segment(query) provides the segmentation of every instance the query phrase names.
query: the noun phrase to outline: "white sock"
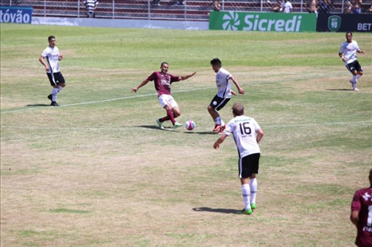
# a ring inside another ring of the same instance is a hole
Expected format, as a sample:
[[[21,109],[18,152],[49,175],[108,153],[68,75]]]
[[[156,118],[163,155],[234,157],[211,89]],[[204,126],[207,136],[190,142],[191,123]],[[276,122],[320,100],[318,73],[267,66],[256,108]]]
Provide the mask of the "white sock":
[[[214,119],[216,125],[220,125],[221,123],[221,117],[216,117],[218,118]]]
[[[243,184],[242,187],[242,195],[244,200],[245,210],[251,209],[250,208],[250,188],[249,184]]]
[[[55,102],[56,102],[57,98],[58,90],[59,92],[58,88],[53,88],[52,91],[52,101]]]
[[[62,86],[58,86],[58,93],[64,88]]]
[[[221,124],[222,126],[226,124],[224,122],[221,117]]]
[[[357,76],[359,75],[355,76],[352,76],[352,80],[350,80],[354,83],[356,83],[358,78]]]
[[[250,183],[251,195],[250,201],[251,205],[252,203],[256,203],[257,187],[258,183],[257,185],[257,180],[255,177],[254,179],[250,179]]]
[[[357,76],[356,74],[356,78],[357,80],[362,76],[358,74]]]

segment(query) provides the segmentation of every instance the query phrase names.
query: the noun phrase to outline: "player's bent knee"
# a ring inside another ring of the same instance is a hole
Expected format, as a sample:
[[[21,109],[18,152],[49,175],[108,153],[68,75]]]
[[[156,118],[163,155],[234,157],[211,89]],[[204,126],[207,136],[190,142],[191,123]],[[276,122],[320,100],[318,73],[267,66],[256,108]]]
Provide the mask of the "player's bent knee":
[[[362,76],[363,75],[363,71],[359,71],[359,75]]]

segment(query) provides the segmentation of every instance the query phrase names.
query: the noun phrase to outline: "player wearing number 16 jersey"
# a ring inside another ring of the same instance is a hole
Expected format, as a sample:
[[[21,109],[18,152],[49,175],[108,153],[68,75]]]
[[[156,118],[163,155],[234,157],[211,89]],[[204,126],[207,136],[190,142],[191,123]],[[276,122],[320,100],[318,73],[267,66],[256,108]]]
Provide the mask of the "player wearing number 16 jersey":
[[[244,116],[244,106],[239,103],[235,103],[232,108],[234,117],[227,125],[223,134],[214,144],[214,148],[218,149],[225,139],[232,134],[238,150],[239,158],[239,177],[241,181],[242,189],[242,194],[245,206],[242,213],[248,214],[252,214],[252,209],[256,208],[257,181],[256,176],[259,169],[260,149],[258,144],[261,140],[264,134],[259,125],[253,118]]]
[[[357,235],[355,243],[358,247],[372,247],[372,168],[369,173],[369,174],[370,187],[356,191],[353,198],[351,208],[351,213],[350,218],[352,222],[357,228]]]

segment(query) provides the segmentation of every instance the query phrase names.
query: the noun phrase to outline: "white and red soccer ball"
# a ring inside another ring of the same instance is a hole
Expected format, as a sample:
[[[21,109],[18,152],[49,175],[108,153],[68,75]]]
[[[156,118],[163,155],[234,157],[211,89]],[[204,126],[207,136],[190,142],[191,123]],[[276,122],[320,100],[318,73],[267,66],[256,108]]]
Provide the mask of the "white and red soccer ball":
[[[191,120],[188,120],[187,122],[186,120],[185,127],[187,130],[193,130],[196,126],[195,122]]]

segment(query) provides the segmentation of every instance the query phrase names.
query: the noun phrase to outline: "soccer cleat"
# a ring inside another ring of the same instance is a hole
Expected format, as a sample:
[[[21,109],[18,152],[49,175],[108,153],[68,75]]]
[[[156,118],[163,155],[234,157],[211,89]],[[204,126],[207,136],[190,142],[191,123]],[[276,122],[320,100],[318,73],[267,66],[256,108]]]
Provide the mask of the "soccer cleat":
[[[48,99],[52,101],[52,94],[51,94],[47,96]]]
[[[252,210],[256,209],[256,204],[255,203],[251,203],[251,208]]]
[[[58,107],[60,105],[56,102],[52,102],[51,105],[52,106]]]
[[[221,127],[221,125],[216,124],[213,130],[213,132],[218,133],[220,131]]]
[[[353,90],[354,91],[359,91],[359,89],[355,87]]]
[[[245,208],[239,213],[242,214],[251,215],[253,211],[252,210],[250,207],[247,211]]]
[[[163,123],[159,121],[161,120],[157,119],[156,121],[159,126],[160,129],[164,129],[164,126],[162,125]]]
[[[220,127],[219,133],[222,134],[225,129],[226,125],[224,125]]]
[[[173,128],[178,128],[182,126],[183,126],[183,125],[177,122],[175,122],[173,126]]]

